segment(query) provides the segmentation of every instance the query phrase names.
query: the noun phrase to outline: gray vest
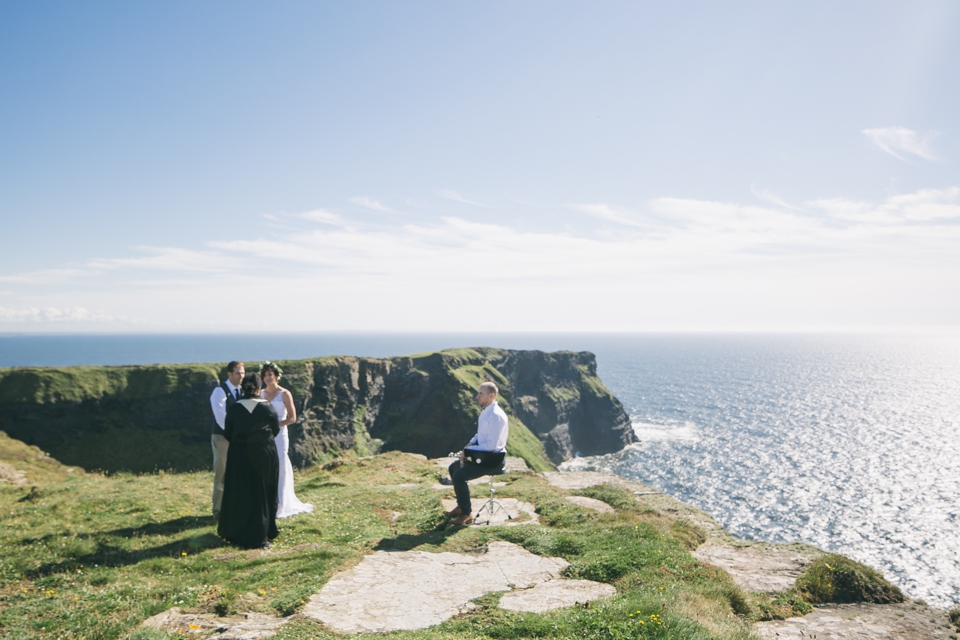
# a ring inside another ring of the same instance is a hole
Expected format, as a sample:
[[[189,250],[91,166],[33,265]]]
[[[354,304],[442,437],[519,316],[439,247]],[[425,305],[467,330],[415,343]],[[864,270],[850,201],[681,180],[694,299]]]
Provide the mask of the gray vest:
[[[229,411],[230,407],[234,405],[238,400],[230,390],[225,380],[219,385],[225,393],[226,397],[225,411]],[[215,417],[212,423],[212,429],[211,433],[214,435],[224,435],[224,430],[217,424]]]

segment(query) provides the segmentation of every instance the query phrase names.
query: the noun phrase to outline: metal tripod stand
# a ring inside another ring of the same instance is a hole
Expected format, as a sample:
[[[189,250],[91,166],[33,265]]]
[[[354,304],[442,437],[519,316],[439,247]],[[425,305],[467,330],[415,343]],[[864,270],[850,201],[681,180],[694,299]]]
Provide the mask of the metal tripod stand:
[[[506,511],[502,504],[495,499],[495,490],[493,483],[495,476],[503,474],[504,470],[501,469],[490,474],[489,479],[489,499],[476,511],[475,522],[479,521],[485,510],[488,514],[486,524],[490,524],[491,517],[500,511]],[[512,519],[512,516],[507,515],[507,519]]]

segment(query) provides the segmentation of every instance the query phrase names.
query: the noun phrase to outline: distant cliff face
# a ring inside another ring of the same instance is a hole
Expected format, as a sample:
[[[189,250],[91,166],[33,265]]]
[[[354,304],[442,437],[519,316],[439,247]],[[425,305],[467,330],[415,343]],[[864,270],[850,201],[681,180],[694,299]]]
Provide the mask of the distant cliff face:
[[[281,362],[286,374],[280,383],[292,391],[299,421],[290,427],[292,461],[300,467],[349,451],[361,455],[393,449],[439,456],[461,449],[475,432],[479,409],[475,400],[477,385],[491,379],[501,388],[499,401],[511,420],[508,450],[540,470],[579,454],[590,455],[616,451],[636,439],[621,403],[597,379],[595,357],[589,353],[521,351],[479,348],[384,359],[337,357]],[[0,428],[10,436],[43,449],[65,464],[109,471],[195,470],[210,466],[209,430],[212,418],[208,402],[209,393],[224,373],[209,365],[157,366],[133,367],[80,367],[0,370]]]

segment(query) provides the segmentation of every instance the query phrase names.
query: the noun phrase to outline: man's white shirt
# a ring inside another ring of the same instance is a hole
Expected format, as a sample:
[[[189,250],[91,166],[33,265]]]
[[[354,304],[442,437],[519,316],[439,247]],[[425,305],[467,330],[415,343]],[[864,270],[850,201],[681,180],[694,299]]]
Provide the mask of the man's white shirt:
[[[470,442],[468,446],[474,446],[483,451],[490,451],[505,452],[508,435],[508,418],[504,411],[499,407],[498,403],[495,401],[483,409],[478,420],[478,432]]]
[[[216,421],[221,430],[225,429],[226,401],[226,395],[221,385],[218,385],[211,394],[210,399],[210,404]],[[234,396],[238,397],[238,387],[234,386],[228,379],[226,385]]]

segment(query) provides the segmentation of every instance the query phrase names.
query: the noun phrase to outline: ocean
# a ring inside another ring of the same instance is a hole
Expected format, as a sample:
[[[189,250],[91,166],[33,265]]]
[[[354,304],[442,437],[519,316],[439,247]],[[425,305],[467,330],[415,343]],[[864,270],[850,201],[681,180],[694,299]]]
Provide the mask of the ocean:
[[[802,541],[844,554],[876,567],[910,596],[944,608],[960,603],[960,335],[722,334],[344,334],[107,336],[0,336],[0,367],[201,362],[302,358],[338,354],[386,357],[451,347],[482,346],[552,350],[592,350],[597,356],[600,376],[629,412],[640,442],[616,454],[571,460],[563,468],[608,471],[645,482],[712,514],[731,532],[742,538],[783,542]]]

